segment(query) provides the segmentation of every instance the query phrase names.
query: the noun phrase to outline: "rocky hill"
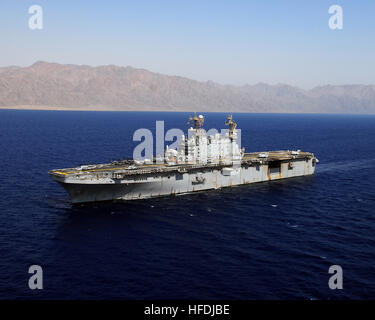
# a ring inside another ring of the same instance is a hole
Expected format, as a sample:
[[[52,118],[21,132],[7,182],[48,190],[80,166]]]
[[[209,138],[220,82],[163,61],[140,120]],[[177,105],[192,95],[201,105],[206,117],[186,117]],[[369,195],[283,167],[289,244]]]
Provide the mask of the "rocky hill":
[[[279,112],[346,113],[375,113],[375,85],[320,86],[309,91],[283,84],[275,85],[262,84],[238,86],[223,85],[212,82],[201,82],[177,76],[164,75],[130,67],[121,67],[110,65],[95,67],[80,65],[70,65],[42,62],[37,62],[28,67],[17,67],[13,66],[0,68],[0,106],[7,107],[27,106],[32,107],[44,106],[53,108],[63,107],[73,109],[79,109],[126,110],[178,111],[256,112]]]

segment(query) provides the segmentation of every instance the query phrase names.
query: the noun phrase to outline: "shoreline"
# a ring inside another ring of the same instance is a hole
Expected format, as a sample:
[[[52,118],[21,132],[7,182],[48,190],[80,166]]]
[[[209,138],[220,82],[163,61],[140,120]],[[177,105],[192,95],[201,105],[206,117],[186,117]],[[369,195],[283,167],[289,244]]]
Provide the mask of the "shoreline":
[[[190,112],[188,111],[184,111],[172,109],[168,110],[164,109],[160,110],[155,110],[148,108],[134,108],[136,107],[124,109],[123,108],[103,107],[92,107],[94,106],[86,107],[68,107],[46,106],[30,106],[27,105],[23,106],[0,106],[0,110],[19,110],[52,111],[91,111],[114,112],[138,112],[136,111],[143,112]]]
[[[375,116],[375,113],[333,113],[311,112],[268,112],[260,111],[256,112],[236,111],[207,111],[203,109],[199,110],[191,110],[161,109],[139,108],[134,108],[136,107],[126,109],[109,107],[68,107],[46,106],[32,106],[27,105],[23,106],[0,106],[0,110],[18,110],[41,111],[72,111],[105,112],[171,112],[190,113],[194,112],[209,113],[218,113],[257,114],[288,114],[309,115],[307,114],[316,115],[346,115],[359,116],[363,115],[368,116]]]

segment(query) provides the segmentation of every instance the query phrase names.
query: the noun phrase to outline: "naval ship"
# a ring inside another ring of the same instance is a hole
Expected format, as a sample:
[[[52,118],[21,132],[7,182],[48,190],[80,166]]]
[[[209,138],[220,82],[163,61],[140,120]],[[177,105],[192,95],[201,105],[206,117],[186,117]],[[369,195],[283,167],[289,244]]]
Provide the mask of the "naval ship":
[[[195,114],[189,118],[189,122],[192,126],[188,129],[188,136],[183,135],[179,140],[177,149],[166,147],[163,157],[156,157],[151,159],[137,160],[132,159],[112,162],[107,164],[85,165],[73,168],[49,170],[49,176],[63,186],[69,194],[73,203],[83,203],[101,201],[142,199],[188,193],[254,183],[314,174],[316,164],[318,160],[313,153],[291,150],[245,153],[245,148],[240,148],[237,142],[238,134],[237,125],[231,114],[227,118],[225,123],[228,127],[224,134],[218,133],[209,136],[203,128],[204,122],[204,116]]]

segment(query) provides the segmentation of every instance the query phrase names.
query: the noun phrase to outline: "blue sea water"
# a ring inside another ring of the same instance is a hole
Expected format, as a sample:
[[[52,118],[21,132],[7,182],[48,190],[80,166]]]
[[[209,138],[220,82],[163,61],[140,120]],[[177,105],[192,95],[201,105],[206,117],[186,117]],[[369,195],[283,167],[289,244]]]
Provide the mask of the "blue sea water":
[[[242,144],[248,152],[281,149],[301,149],[315,153],[320,161],[314,176],[242,186],[202,193],[122,203],[107,203],[72,206],[63,188],[49,178],[47,171],[51,169],[77,166],[88,163],[101,163],[130,156],[137,143],[132,141],[133,131],[141,127],[155,129],[155,120],[164,120],[166,128],[186,128],[187,113],[88,112],[0,110],[0,299],[294,299],[372,299],[375,295],[375,116],[339,115],[240,114],[234,115],[242,131]],[[28,267],[34,263],[43,267],[44,289],[31,291],[28,287]],[[344,290],[331,290],[328,286],[330,265],[339,265],[343,268]],[[225,114],[206,113],[206,128],[223,128]]]

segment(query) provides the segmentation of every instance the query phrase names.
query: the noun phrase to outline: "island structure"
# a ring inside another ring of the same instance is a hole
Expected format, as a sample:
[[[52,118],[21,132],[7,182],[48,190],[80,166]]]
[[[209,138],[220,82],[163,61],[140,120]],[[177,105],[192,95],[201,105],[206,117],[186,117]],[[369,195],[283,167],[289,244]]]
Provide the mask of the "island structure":
[[[287,150],[247,153],[237,143],[238,133],[237,124],[229,114],[225,122],[228,127],[224,134],[218,133],[209,136],[203,128],[204,122],[204,116],[195,114],[188,120],[192,125],[188,130],[188,136],[182,135],[177,148],[173,149],[167,146],[163,157],[156,157],[151,159],[137,160],[132,159],[94,165],[84,165],[74,168],[58,169],[50,170],[49,174],[51,178],[63,186],[69,194],[73,203],[84,203],[100,201],[123,200],[134,200],[188,193],[248,184],[310,175],[314,174],[316,165],[319,161],[312,153],[295,150]]]

